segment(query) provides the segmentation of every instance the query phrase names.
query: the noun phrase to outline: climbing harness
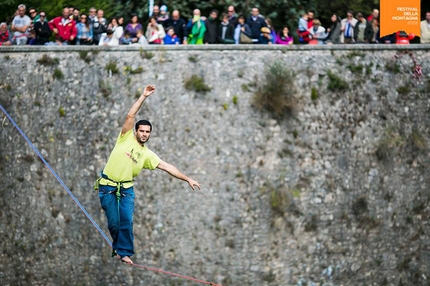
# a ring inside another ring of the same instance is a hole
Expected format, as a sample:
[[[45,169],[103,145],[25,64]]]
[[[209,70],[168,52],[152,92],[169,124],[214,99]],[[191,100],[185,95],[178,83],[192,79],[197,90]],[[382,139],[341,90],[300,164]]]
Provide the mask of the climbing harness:
[[[59,176],[45,159],[39,151],[34,145],[9,114],[0,103],[0,108],[5,115],[38,156],[53,175],[70,196],[77,205],[90,221],[103,237],[112,248],[112,243],[108,237],[104,232],[85,209],[79,201],[65,184]],[[133,266],[160,273],[185,279],[203,284],[214,286],[222,286],[222,285],[198,279],[191,277],[178,274],[166,271],[159,269],[133,263],[131,266]]]

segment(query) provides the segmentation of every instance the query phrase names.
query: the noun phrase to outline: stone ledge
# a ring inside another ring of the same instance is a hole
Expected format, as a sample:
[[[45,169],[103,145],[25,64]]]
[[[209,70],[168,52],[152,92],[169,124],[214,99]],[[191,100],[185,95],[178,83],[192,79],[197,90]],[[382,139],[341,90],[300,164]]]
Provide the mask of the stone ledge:
[[[142,47],[138,46],[120,46],[114,47],[92,46],[18,46],[0,47],[0,53],[12,52],[16,53],[27,52],[62,52],[85,51],[94,51],[115,52],[120,51],[124,52],[129,51],[138,51],[141,49],[151,51],[236,51],[254,51],[271,50],[287,52],[288,51],[325,51],[329,50],[346,51],[352,50],[369,51],[394,50],[423,50],[430,51],[430,44],[413,44],[409,45],[381,44],[354,44],[352,45],[293,45],[289,46],[279,45],[191,45],[183,46],[167,45],[159,46],[151,45]]]

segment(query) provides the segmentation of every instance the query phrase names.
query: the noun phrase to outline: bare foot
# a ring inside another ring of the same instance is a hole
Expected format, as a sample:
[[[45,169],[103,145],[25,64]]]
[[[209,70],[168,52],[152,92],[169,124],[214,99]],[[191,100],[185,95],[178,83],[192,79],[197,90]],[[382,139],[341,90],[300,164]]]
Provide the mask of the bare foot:
[[[131,257],[125,256],[121,258],[121,261],[127,264],[132,265],[133,263],[131,259],[129,258]]]

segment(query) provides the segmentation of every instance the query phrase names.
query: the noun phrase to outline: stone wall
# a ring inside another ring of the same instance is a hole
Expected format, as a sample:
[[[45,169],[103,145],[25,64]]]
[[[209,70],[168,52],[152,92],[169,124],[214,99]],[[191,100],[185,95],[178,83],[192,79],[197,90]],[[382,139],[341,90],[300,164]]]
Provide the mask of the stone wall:
[[[352,45],[348,46],[306,47],[207,46],[195,47],[102,48],[74,47],[13,47],[0,49],[0,101],[95,220],[107,232],[106,221],[92,186],[113,147],[127,111],[147,83],[156,84],[157,92],[146,101],[138,116],[152,121],[155,126],[148,146],[164,160],[172,163],[202,184],[202,192],[192,192],[186,183],[173,179],[162,171],[143,171],[136,181],[135,240],[134,262],[226,285],[429,285],[430,274],[429,191],[429,172],[430,46]],[[0,281],[4,285],[196,285],[183,280],[124,265],[110,258],[110,249],[105,241],[9,122],[2,116],[0,155],[2,182],[0,189]],[[295,103],[293,116],[280,120],[252,105],[253,94],[265,83],[265,68],[276,62],[285,65],[294,72]],[[186,89],[184,84],[193,74],[202,77],[211,90],[205,93]],[[410,51],[424,70],[421,81],[416,81],[411,74],[412,60],[408,55],[395,58],[404,50]],[[329,71],[342,79],[328,77]]]

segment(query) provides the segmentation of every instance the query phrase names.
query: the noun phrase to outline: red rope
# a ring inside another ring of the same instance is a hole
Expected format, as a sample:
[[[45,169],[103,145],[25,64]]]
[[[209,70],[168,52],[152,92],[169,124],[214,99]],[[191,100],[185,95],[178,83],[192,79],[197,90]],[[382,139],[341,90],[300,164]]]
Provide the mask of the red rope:
[[[168,275],[177,277],[193,281],[204,284],[214,286],[222,286],[221,284],[217,284],[210,282],[194,278],[178,274],[166,271],[159,269],[154,268],[141,265],[133,263],[134,264],[130,264],[133,266],[145,269],[155,272],[166,274]]]

